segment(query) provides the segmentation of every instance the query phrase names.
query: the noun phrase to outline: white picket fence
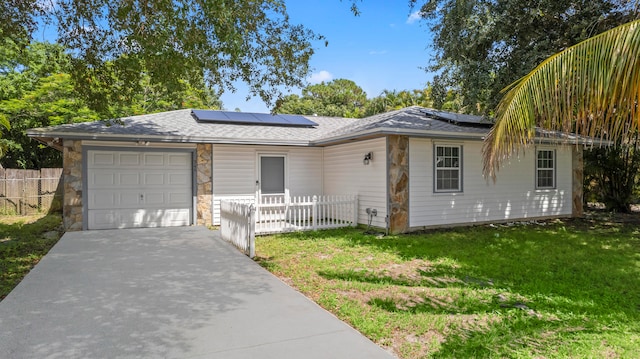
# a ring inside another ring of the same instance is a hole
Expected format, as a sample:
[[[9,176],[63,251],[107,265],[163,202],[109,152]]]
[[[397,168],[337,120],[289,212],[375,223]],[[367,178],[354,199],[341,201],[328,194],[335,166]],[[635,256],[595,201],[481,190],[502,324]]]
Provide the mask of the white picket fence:
[[[334,195],[324,196],[305,196],[289,197],[281,195],[261,196],[257,204],[244,196],[236,203],[233,198],[226,198],[220,201],[220,229],[222,238],[232,243],[246,254],[253,258],[255,251],[255,235],[311,230],[347,227],[357,225],[357,213],[358,201],[357,196]]]
[[[237,203],[225,201],[221,201],[220,206],[220,217],[221,221],[220,230],[221,237],[226,241],[231,243],[251,258],[255,257],[255,209],[253,205],[249,204]]]
[[[260,203],[256,205],[256,234],[278,233],[296,231],[338,228],[357,225],[357,196],[340,196],[336,195],[322,196],[297,196],[291,197],[277,196],[263,197]]]

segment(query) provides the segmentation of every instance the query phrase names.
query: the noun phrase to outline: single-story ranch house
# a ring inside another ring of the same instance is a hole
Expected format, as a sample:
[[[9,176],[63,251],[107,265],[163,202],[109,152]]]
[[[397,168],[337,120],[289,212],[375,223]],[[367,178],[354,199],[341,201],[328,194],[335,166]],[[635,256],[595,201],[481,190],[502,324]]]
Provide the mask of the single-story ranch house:
[[[63,152],[64,207],[63,214],[65,229],[72,230],[204,224],[219,224],[220,200],[245,196],[260,198],[263,194],[304,195],[357,195],[357,222],[383,228],[393,233],[450,225],[574,216],[582,215],[582,146],[562,144],[558,137],[540,136],[535,147],[513,158],[502,166],[495,182],[482,176],[481,141],[492,126],[481,117],[455,114],[414,106],[361,119],[336,118],[313,116],[276,115],[187,109],[99,122],[70,124],[29,130],[28,135]],[[378,215],[369,219],[366,209],[375,209]]]

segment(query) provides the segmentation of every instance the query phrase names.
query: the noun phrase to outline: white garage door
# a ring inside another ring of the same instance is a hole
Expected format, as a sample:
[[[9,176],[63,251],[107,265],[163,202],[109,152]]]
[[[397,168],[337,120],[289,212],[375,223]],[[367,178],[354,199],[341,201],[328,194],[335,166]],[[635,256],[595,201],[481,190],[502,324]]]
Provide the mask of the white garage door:
[[[87,201],[88,229],[178,226],[191,224],[193,206],[192,183],[192,152],[123,151],[103,150],[87,150]]]

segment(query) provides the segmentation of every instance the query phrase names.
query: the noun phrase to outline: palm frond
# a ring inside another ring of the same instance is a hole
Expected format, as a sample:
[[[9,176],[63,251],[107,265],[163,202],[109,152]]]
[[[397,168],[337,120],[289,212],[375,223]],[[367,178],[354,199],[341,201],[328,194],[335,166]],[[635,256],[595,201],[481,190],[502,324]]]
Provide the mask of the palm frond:
[[[7,128],[5,129],[10,129],[10,123],[6,115],[2,114],[0,114],[0,126]]]
[[[640,19],[623,25],[593,37],[548,58],[528,74],[503,90],[506,94],[497,107],[496,122],[485,140],[483,147],[483,169],[485,176],[494,178],[502,162],[535,141],[536,127],[547,130],[565,132],[606,141],[620,139],[639,128],[640,80]]]

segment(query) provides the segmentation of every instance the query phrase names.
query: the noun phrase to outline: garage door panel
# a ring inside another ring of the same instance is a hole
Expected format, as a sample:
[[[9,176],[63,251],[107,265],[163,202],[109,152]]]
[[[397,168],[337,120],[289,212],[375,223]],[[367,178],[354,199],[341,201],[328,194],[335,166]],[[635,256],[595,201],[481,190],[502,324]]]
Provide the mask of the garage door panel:
[[[191,157],[189,154],[169,153],[171,154],[167,154],[167,161],[169,166],[175,167],[190,168],[191,166]]]
[[[140,180],[140,174],[138,173],[120,172],[122,173],[118,173],[118,180],[116,184],[120,186],[138,186],[142,184]]]
[[[167,198],[167,202],[169,205],[176,206],[181,206],[186,204],[191,203],[191,194],[186,192],[169,192]]]
[[[89,199],[88,208],[111,208],[115,207],[119,205],[119,199],[114,192],[108,191],[110,192],[100,191],[95,191],[89,194]]]
[[[129,208],[138,208],[143,206],[139,191],[129,190],[114,191],[112,190],[94,190],[89,193],[88,200],[88,209]]]
[[[162,192],[151,192],[147,191],[144,197],[144,203],[148,206],[162,206],[170,204],[168,203],[167,202],[166,193]]]
[[[89,229],[147,227],[183,225],[191,224],[192,209],[193,203],[192,156],[191,152],[164,152],[88,150],[87,199],[88,223]]]
[[[98,166],[112,166],[114,165],[116,161],[114,153],[107,153],[99,152],[97,153],[92,153],[90,159],[90,161],[93,165]]]
[[[140,161],[140,154],[138,153],[119,153],[118,160],[118,164],[121,166],[140,166],[141,162]]]
[[[191,180],[191,176],[187,174],[181,173],[168,173],[167,176],[167,184],[174,186],[183,186],[188,185]]]
[[[94,210],[89,213],[89,227],[92,229],[132,228],[143,227],[153,227],[184,226],[190,224],[190,211],[183,209],[133,209],[129,210]]]
[[[89,188],[92,188],[96,186],[113,186],[117,185],[114,173],[110,173],[106,171],[98,171],[100,172],[93,173],[90,178],[88,182]]]
[[[147,185],[164,185],[165,183],[165,174],[160,172],[156,173],[145,173],[144,176],[144,184]]]
[[[164,167],[166,164],[165,162],[166,154],[158,153],[147,153],[143,154],[143,161],[144,166],[160,166]]]

